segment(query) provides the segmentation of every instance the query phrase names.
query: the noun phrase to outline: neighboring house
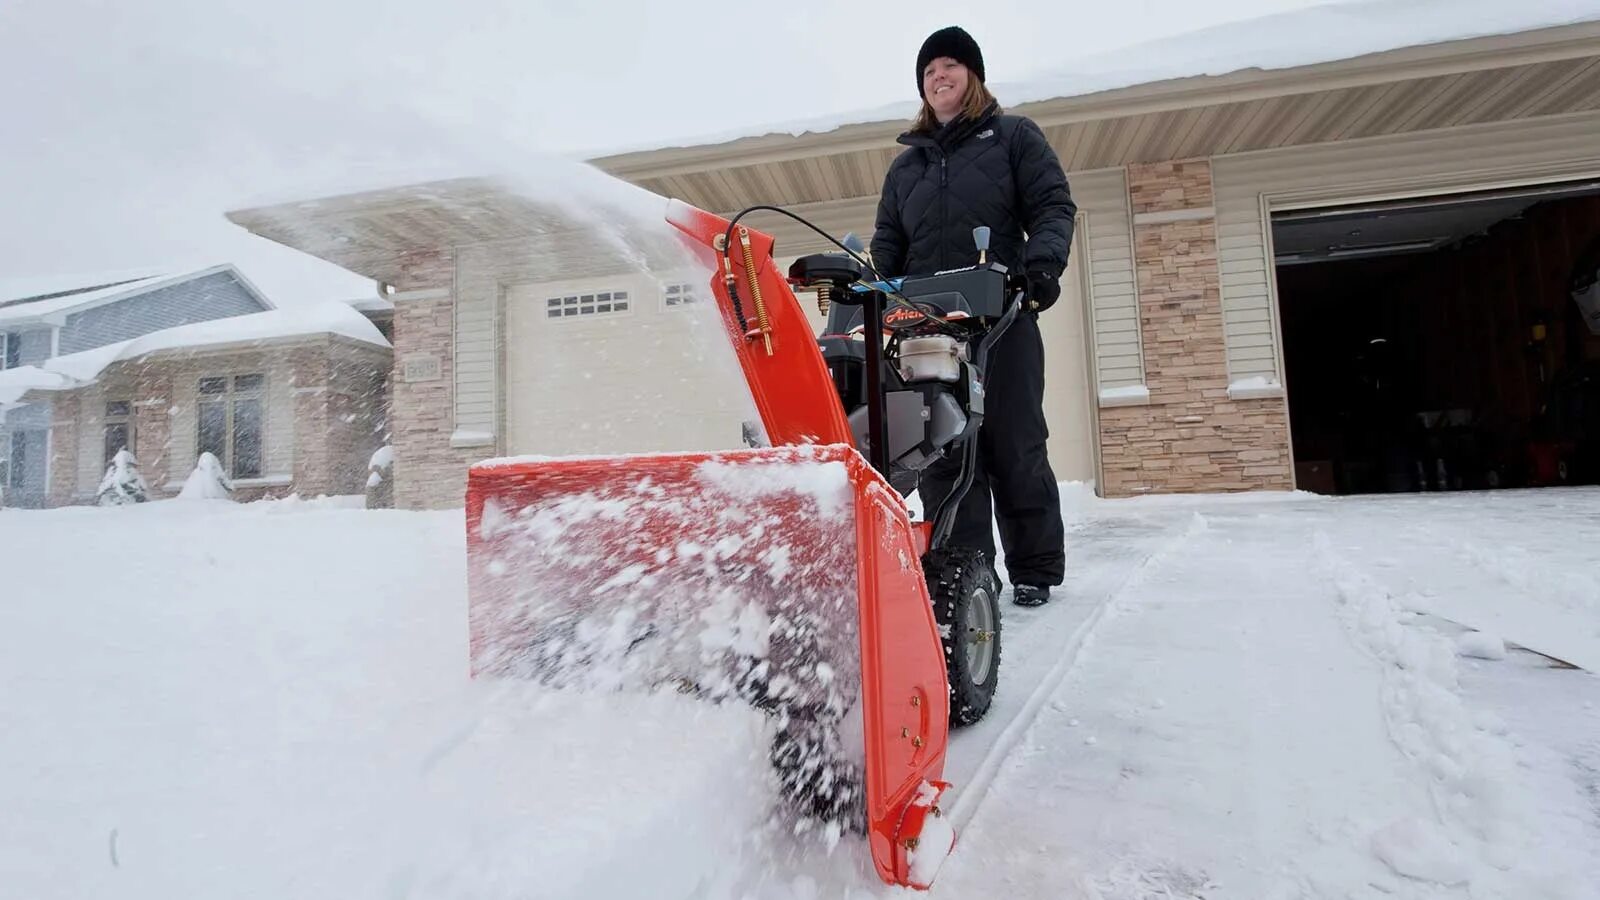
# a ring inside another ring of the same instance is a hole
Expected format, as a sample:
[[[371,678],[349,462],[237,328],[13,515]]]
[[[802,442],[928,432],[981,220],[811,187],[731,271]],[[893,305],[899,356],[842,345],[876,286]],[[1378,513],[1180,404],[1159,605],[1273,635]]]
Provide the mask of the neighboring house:
[[[374,322],[342,303],[277,310],[230,265],[172,278],[148,278],[107,287],[19,299],[0,307],[0,325],[7,329],[7,345],[21,347],[0,373],[0,413],[4,419],[5,506],[40,507],[92,502],[111,458],[124,446],[132,451],[155,498],[177,493],[202,452],[215,453],[232,479],[240,500],[276,493],[361,493],[369,456],[383,443],[390,347]]]
[[[1081,214],[1061,303],[1044,316],[1052,461],[1060,478],[1093,481],[1104,495],[1307,487],[1333,492],[1552,483],[1582,472],[1600,434],[1578,414],[1585,367],[1600,363],[1600,337],[1587,331],[1564,286],[1575,256],[1600,230],[1600,21],[1571,22],[1541,8],[1464,2],[1457,22],[1496,21],[1505,33],[1448,39],[1450,24],[1410,3],[1315,8],[1126,50],[1080,76],[996,88],[1008,107],[1039,122],[1067,169]],[[704,279],[671,276],[671,254],[647,255],[648,273],[602,230],[480,179],[460,179],[229,213],[241,226],[390,285],[394,308],[396,497],[400,506],[458,505],[468,463],[491,455],[732,446],[740,410],[726,389],[739,376],[686,354],[672,300]],[[594,160],[595,166],[652,192],[725,214],[758,203],[782,204],[836,234],[871,232],[878,190],[911,109],[825,124],[805,134],[769,133],[704,145],[645,150]],[[765,215],[748,222],[776,237],[783,259],[831,248],[792,221]],[[646,414],[664,383],[684,388]]]
[[[0,342],[4,348],[2,370],[40,365],[56,357],[91,350],[165,328],[272,309],[272,304],[231,266],[219,266],[174,276],[145,273],[82,279],[74,283],[21,282],[0,295]],[[0,418],[0,459],[5,460],[3,486],[7,506],[44,506],[49,491],[50,431],[55,421],[52,401],[42,400],[6,411]]]

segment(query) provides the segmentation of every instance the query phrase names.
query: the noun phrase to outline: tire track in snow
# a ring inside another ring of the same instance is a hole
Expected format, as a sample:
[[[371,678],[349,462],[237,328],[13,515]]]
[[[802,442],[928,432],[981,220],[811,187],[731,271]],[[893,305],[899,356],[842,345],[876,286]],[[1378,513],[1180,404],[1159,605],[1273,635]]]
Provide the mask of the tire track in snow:
[[[1562,849],[1584,847],[1583,821],[1566,810],[1534,809],[1519,773],[1517,756],[1502,727],[1473,713],[1460,693],[1455,645],[1438,634],[1405,625],[1405,610],[1390,591],[1336,551],[1325,532],[1314,534],[1315,563],[1336,590],[1340,617],[1352,642],[1383,668],[1382,710],[1391,743],[1412,765],[1431,796],[1434,816],[1395,821],[1373,836],[1373,851],[1398,874],[1446,885],[1469,885],[1473,894],[1561,897],[1590,896],[1577,887],[1595,860]]]
[[[1542,654],[1546,654],[1591,671],[1600,670],[1600,579],[1589,573],[1561,542],[1540,542],[1525,533],[1498,531],[1488,543],[1481,531],[1444,517],[1425,525],[1403,528],[1394,544],[1413,548],[1412,552],[1455,559],[1460,578],[1438,583],[1439,567],[1429,567],[1434,579],[1423,585],[1389,582],[1407,605],[1478,629],[1491,631]],[[1587,532],[1569,538],[1580,546],[1594,538]]]
[[[1039,682],[1021,708],[1006,724],[958,795],[949,815],[959,835],[972,820],[988,795],[995,779],[1037,718],[1039,711],[1077,665],[1080,652],[1096,628],[1119,599],[1143,582],[1158,568],[1208,527],[1205,519],[1196,512],[1183,525],[1172,527],[1156,547],[1128,569],[1127,573],[1115,587],[1105,593],[1091,612],[1056,649],[1060,654],[1058,660]]]

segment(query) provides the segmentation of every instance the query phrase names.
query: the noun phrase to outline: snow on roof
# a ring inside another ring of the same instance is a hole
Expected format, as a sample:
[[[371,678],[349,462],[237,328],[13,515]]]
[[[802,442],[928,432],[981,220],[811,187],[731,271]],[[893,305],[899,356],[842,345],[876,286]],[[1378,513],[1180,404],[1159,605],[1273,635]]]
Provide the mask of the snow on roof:
[[[49,299],[12,301],[10,305],[0,304],[0,325],[34,320],[53,315],[62,315],[159,288],[221,272],[228,272],[249,292],[268,307],[275,306],[232,265],[223,264],[200,268],[180,269],[177,275],[158,274],[109,284],[89,282],[91,288],[61,294],[62,288],[49,293],[61,293],[57,296],[44,295]],[[17,283],[25,283],[30,279],[19,279]]]
[[[0,413],[8,406],[15,404],[26,393],[33,390],[60,390],[76,386],[75,382],[69,377],[56,373],[43,370],[36,366],[23,366],[0,371]]]
[[[34,298],[70,293],[80,293],[120,284],[161,276],[167,273],[156,269],[137,269],[89,273],[0,277],[0,305]]]
[[[1406,48],[1523,32],[1589,21],[1600,21],[1600,4],[1592,0],[1369,0],[1362,2],[1324,5],[1201,29],[1197,31],[1079,60],[1076,65],[1012,87],[1011,103],[1075,96],[1179,78],[1222,75],[1247,70],[1278,70],[1343,60]]]
[[[161,276],[154,276],[125,283],[38,300],[17,302],[13,305],[0,306],[0,323],[14,322],[26,319],[34,319],[54,313],[59,313],[93,305],[102,300],[127,294],[133,294],[166,280]]]
[[[388,298],[374,295],[367,297],[359,297],[346,301],[351,308],[364,313],[385,312],[392,312],[395,307],[394,302]]]
[[[345,337],[389,349],[390,344],[367,318],[345,304],[327,302],[206,321],[150,333],[126,342],[114,361],[132,359],[160,351],[292,338],[326,333]],[[63,357],[51,362],[58,363],[69,358]]]
[[[116,362],[137,359],[154,353],[270,341],[326,334],[337,335],[388,349],[390,344],[367,318],[343,303],[327,302],[200,322],[154,332],[130,340],[48,360],[38,365],[0,371],[0,407],[17,402],[29,390],[55,391],[79,387],[95,381],[105,369]]]
[[[72,387],[89,383],[95,380],[104,369],[120,358],[122,353],[133,341],[130,340],[111,344],[76,353],[53,358],[40,363],[40,367],[54,373],[60,374],[72,380]]]
[[[1209,27],[1181,35],[1074,58],[1071,66],[1019,81],[995,80],[990,87],[1006,106],[1081,96],[1182,78],[1223,75],[1248,70],[1277,70],[1330,62],[1411,47],[1516,33],[1600,20],[1600,2],[1589,0],[1369,0],[1312,7]],[[597,157],[680,147],[707,146],[771,134],[822,134],[849,126],[911,120],[919,105],[915,98],[903,102],[781,123],[747,126],[683,141],[615,148]]]

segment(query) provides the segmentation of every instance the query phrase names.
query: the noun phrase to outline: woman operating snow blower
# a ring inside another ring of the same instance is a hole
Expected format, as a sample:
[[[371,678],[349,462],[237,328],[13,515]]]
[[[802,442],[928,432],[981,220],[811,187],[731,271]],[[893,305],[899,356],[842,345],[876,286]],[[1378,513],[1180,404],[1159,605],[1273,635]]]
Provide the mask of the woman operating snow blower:
[[[978,474],[959,508],[952,544],[983,549],[991,566],[995,560],[991,507],[997,520],[1016,604],[1041,606],[1064,577],[1064,536],[1057,483],[1046,455],[1047,427],[1043,411],[1044,357],[1037,316],[1060,298],[1059,280],[1067,267],[1076,209],[1064,171],[1039,127],[1028,118],[1005,114],[985,85],[985,65],[979,46],[965,30],[951,26],[929,35],[917,56],[916,71],[922,105],[912,129],[898,138],[907,148],[893,162],[884,181],[871,248],[873,265],[884,275],[925,275],[978,263],[970,235],[977,226],[992,228],[992,256],[1013,272],[1026,274],[1029,306],[996,348],[987,383],[992,397],[977,444]],[[960,459],[948,458],[924,471],[919,491],[927,508],[935,508],[959,479]]]
[[[675,202],[665,215],[714,276],[708,286],[760,417],[766,444],[746,450],[486,461],[470,470],[466,515],[472,666],[477,677],[531,679],[572,690],[687,691],[710,702],[741,702],[764,711],[772,726],[771,756],[787,807],[824,836],[863,830],[877,872],[886,882],[926,888],[955,841],[940,808],[949,727],[978,721],[988,710],[998,679],[1001,628],[988,523],[991,487],[1019,597],[1028,603],[1062,576],[1062,534],[1053,477],[1043,456],[1042,357],[1035,315],[1053,302],[1071,231],[1072,204],[1058,166],[1032,123],[999,114],[991,99],[972,115],[951,94],[981,90],[982,59],[959,41],[946,53],[939,35],[925,47],[931,130],[914,131],[886,183],[874,266],[818,228],[842,251],[804,256],[782,274],[773,260],[773,238],[740,222],[759,205],[727,219]],[[816,336],[793,288],[813,289],[829,308],[827,332]],[[930,516],[913,522],[904,496],[921,482]],[[931,492],[925,475],[938,467],[947,483]]]

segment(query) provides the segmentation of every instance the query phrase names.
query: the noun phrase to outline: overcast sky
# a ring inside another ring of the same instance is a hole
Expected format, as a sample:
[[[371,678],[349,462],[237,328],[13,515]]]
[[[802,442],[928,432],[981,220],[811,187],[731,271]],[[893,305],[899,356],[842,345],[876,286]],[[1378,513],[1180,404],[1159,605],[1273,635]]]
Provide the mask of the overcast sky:
[[[824,0],[729,4],[596,0],[555,3],[503,0],[0,0],[0,278],[234,261],[280,305],[367,294],[371,283],[248,234],[222,218],[224,211],[263,200],[319,196],[346,186],[370,186],[416,174],[472,170],[508,153],[586,155],[616,148],[661,145],[764,124],[810,119],[915,100],[914,59],[921,40],[936,27],[962,23],[983,46],[990,82],[1022,81],[1048,72],[1071,71],[1075,59],[1211,25],[1315,5],[1311,0],[1125,0],[1095,4],[1062,0],[888,3]]]

